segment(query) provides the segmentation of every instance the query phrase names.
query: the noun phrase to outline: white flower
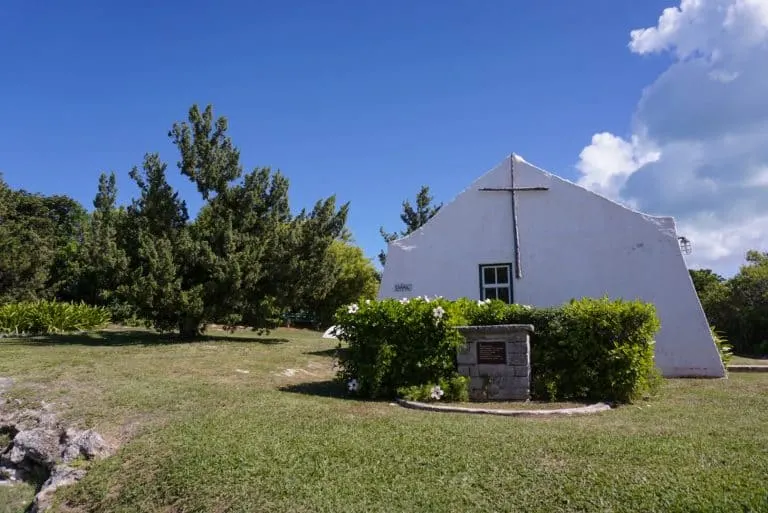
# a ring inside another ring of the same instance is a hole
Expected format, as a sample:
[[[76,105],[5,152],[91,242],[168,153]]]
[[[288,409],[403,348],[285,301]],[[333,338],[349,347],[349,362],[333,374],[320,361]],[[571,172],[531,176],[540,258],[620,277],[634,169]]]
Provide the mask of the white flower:
[[[477,305],[482,307],[483,306],[490,304],[491,302],[490,297],[489,299],[483,300],[479,300],[477,301]]]
[[[484,301],[486,305],[487,304],[490,304],[492,300],[490,299],[492,298],[488,298]]]
[[[422,299],[426,302],[430,302],[430,301],[429,297],[425,295]]]
[[[402,304],[407,304],[409,303],[409,299],[407,298],[403,298],[398,301]]]
[[[433,309],[433,316],[437,319],[441,319],[445,315],[445,311],[441,306],[437,306],[437,307]]]
[[[533,308],[529,305],[521,305],[522,307],[523,308],[527,310],[531,310]]]
[[[351,379],[347,384],[348,390],[351,392],[355,392],[359,389],[359,385],[357,380],[355,379]]]
[[[348,306],[348,313],[352,314],[356,313],[359,309],[359,308],[357,304],[352,304]]]
[[[366,305],[370,305],[371,301],[370,299],[366,299],[365,302]]]
[[[440,400],[444,394],[444,391],[438,386],[434,386],[431,391],[431,398],[436,400]]]

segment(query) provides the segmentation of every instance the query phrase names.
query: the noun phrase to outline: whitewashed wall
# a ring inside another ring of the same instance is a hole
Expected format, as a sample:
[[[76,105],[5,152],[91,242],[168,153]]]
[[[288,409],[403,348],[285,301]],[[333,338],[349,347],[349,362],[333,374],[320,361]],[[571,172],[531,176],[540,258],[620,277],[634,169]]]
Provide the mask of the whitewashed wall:
[[[632,211],[572,183],[538,169],[514,156],[516,187],[547,186],[548,191],[520,191],[516,195],[522,278],[513,280],[514,302],[539,306],[559,305],[575,297],[607,295],[612,298],[639,299],[656,304],[663,327],[657,335],[656,354],[657,365],[665,376],[724,376],[724,370],[679,248],[673,219],[648,216]],[[449,203],[421,229],[389,245],[379,297],[443,296],[447,298],[480,298],[479,264],[514,263],[514,255],[510,192],[478,191],[482,187],[510,187],[509,158],[478,179]],[[410,290],[394,288],[399,284],[410,285]]]

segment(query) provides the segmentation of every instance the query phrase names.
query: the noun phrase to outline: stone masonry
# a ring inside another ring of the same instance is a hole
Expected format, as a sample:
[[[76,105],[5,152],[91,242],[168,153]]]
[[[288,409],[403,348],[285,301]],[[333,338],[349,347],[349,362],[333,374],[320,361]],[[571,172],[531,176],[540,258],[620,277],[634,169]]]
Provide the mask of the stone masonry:
[[[457,352],[458,373],[470,377],[470,399],[474,401],[505,400],[528,400],[530,396],[530,336],[534,329],[532,325],[509,325],[463,326],[456,328],[464,337],[466,342]]]

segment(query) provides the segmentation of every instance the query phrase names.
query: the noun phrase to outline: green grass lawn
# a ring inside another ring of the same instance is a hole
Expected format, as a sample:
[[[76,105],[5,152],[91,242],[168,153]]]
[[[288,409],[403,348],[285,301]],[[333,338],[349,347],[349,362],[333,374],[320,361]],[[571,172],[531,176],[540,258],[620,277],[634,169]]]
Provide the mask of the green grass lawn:
[[[0,485],[0,513],[23,513],[27,507],[29,503],[33,500],[35,491],[33,485],[23,484],[11,486]]]
[[[310,332],[279,330],[268,337],[214,333],[207,340],[182,344],[145,332],[115,332],[93,337],[59,337],[37,341],[0,340],[0,374],[17,380],[11,395],[31,404],[41,400],[52,401],[71,423],[92,427],[124,445],[115,457],[94,464],[83,482],[58,492],[61,512],[414,512],[504,511],[549,512],[596,511],[607,512],[768,511],[768,374],[731,374],[728,380],[667,380],[658,399],[591,416],[533,419],[423,412],[379,402],[349,400],[331,383],[333,343]]]
[[[764,365],[768,366],[768,358],[759,358],[738,356],[734,355],[729,363],[735,365]]]

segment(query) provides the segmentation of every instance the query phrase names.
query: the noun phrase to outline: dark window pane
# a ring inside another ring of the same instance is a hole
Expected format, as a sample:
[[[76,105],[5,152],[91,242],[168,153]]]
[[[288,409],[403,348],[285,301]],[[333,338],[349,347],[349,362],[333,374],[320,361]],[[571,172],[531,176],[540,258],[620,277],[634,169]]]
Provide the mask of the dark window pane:
[[[498,298],[506,303],[510,302],[509,292],[509,288],[505,287],[502,287],[497,289]]]
[[[497,289],[492,287],[490,287],[484,289],[484,298],[482,299],[497,299]]]
[[[500,284],[505,284],[509,283],[508,268],[505,266],[501,267],[497,267],[497,283]]]
[[[487,267],[483,269],[484,273],[484,284],[494,284],[496,283],[495,274],[495,269],[492,267]]]

